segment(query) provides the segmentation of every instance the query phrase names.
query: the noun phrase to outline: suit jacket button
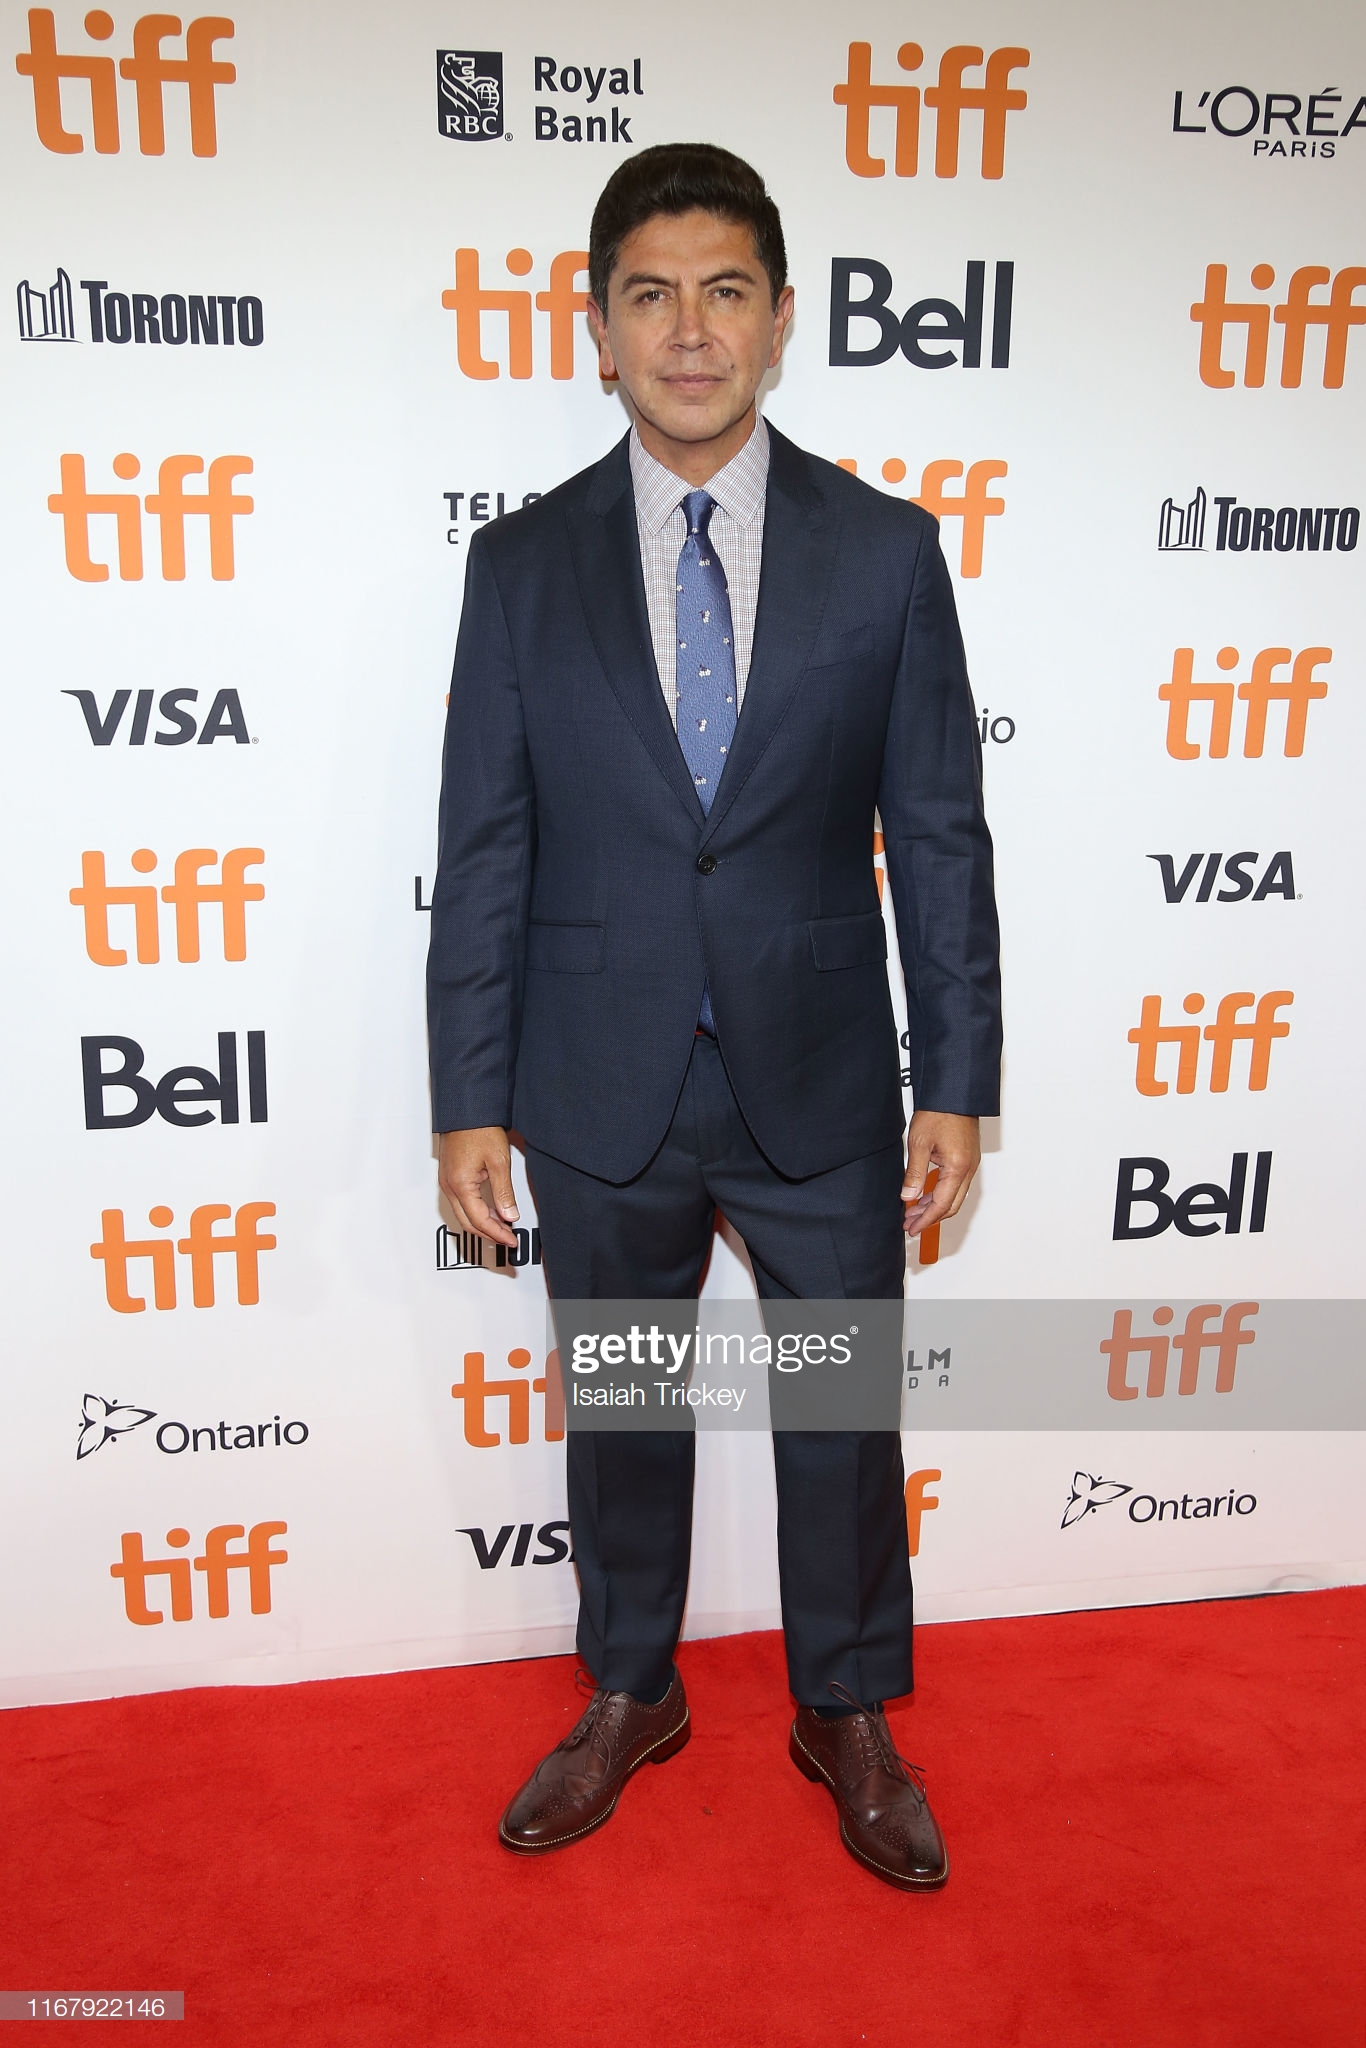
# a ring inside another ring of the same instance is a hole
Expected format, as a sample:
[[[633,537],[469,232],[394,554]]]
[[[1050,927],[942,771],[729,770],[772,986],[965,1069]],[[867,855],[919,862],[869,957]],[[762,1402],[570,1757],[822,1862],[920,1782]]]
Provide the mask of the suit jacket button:
[[[696,869],[699,874],[708,875],[714,873],[717,867],[717,860],[711,853],[704,853],[697,859]]]

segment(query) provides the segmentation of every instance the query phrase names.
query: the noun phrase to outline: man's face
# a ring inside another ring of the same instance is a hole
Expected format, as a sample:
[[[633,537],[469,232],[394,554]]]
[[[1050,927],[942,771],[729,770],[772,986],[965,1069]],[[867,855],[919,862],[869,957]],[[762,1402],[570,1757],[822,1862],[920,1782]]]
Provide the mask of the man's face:
[[[606,315],[590,300],[589,319],[600,353],[600,375],[620,378],[639,420],[669,442],[688,444],[715,441],[745,420],[765,371],[778,363],[794,297],[786,287],[775,304],[750,229],[698,209],[679,215],[656,215],[626,237],[610,280]]]

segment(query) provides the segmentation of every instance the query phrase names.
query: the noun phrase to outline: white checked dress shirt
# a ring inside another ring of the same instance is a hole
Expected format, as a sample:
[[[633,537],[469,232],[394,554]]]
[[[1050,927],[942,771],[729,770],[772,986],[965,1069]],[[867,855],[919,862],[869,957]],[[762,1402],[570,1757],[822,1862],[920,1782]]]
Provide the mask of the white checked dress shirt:
[[[708,533],[726,575],[733,625],[738,711],[742,708],[752,649],[761,564],[769,449],[768,433],[762,418],[756,418],[754,431],[742,449],[703,486],[716,503]],[[659,463],[643,446],[633,426],[629,446],[640,549],[651,634],[661,687],[672,723],[677,724],[676,659],[677,564],[688,532],[681,502],[694,487]]]

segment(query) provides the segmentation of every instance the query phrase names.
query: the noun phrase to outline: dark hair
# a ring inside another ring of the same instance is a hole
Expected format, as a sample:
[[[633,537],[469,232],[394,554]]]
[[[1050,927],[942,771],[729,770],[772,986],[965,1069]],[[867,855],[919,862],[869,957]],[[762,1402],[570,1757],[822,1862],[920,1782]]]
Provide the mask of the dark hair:
[[[591,294],[605,314],[609,281],[627,236],[657,214],[679,215],[697,208],[750,229],[775,302],[787,282],[787,260],[780,215],[759,174],[743,159],[717,146],[703,143],[675,143],[652,146],[625,160],[611,176],[594,209],[589,236],[589,274]]]

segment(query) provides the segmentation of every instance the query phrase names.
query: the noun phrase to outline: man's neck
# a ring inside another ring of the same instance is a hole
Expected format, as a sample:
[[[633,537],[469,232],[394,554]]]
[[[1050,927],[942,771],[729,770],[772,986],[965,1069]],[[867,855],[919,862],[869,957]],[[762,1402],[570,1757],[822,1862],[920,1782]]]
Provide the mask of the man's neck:
[[[703,485],[720,471],[747,443],[754,431],[756,420],[756,406],[753,402],[744,416],[715,438],[698,442],[678,441],[663,433],[637,413],[634,424],[642,446],[651,457],[693,488]]]

